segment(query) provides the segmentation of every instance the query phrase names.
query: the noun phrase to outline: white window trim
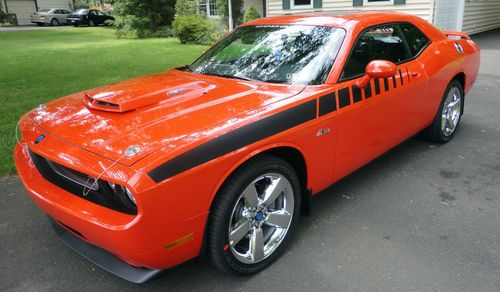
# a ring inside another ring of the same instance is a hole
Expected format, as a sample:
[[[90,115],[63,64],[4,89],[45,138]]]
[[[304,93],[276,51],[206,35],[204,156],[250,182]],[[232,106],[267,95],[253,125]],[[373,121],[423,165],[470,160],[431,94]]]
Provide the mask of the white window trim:
[[[394,5],[394,0],[389,0],[377,2],[370,2],[367,0],[363,0],[363,6],[373,6],[390,5]]]
[[[210,2],[213,1],[215,2],[217,0],[206,0],[205,11],[206,9],[206,15],[208,18],[217,19],[221,17],[218,15],[211,15],[210,12]],[[197,11],[199,11],[199,1],[196,2],[197,7]],[[216,8],[217,10],[217,7]]]
[[[294,9],[304,9],[313,8],[313,1],[315,0],[310,0],[310,4],[308,5],[295,5],[295,0],[290,0],[291,2],[291,7],[289,8]]]

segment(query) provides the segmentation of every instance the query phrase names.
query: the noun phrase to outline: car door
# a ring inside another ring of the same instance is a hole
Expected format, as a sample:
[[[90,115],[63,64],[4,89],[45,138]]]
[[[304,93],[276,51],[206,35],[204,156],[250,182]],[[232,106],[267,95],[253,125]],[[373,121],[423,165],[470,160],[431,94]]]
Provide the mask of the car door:
[[[71,13],[70,11],[66,10],[60,10],[61,12],[60,19],[60,23],[66,23],[64,24],[68,23],[67,18]]]
[[[88,20],[90,25],[90,21],[92,21],[95,25],[99,24],[98,22],[98,18],[97,11],[93,10],[90,10],[88,14]]]
[[[59,23],[59,24],[63,24],[66,23],[65,14],[64,15],[63,10],[57,9],[55,10],[54,11],[54,15],[57,19]]]
[[[97,20],[96,24],[102,24],[104,23],[106,19],[106,15],[102,12],[100,11],[96,11],[97,15]]]
[[[421,127],[419,114],[422,104],[422,97],[427,93],[427,78],[419,61],[411,52],[401,29],[398,23],[388,23],[366,29],[359,35],[346,62],[338,83],[339,125],[336,153],[335,174],[336,180],[350,173],[416,133]],[[394,77],[382,79],[372,79],[367,87],[359,88],[356,84],[364,76],[365,69],[369,62],[375,60],[386,60],[397,64],[397,72]]]

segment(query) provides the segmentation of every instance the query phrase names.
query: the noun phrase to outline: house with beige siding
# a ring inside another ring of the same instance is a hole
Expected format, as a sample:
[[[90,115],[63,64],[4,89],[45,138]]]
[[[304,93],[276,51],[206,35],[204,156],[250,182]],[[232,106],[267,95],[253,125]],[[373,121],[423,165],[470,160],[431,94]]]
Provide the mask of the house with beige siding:
[[[266,16],[282,15],[289,14],[323,12],[331,12],[347,10],[378,10],[395,11],[413,14],[418,16],[432,23],[442,29],[446,29],[464,31],[471,34],[485,31],[497,28],[500,28],[500,0],[251,0],[254,1],[263,1],[263,5]]]

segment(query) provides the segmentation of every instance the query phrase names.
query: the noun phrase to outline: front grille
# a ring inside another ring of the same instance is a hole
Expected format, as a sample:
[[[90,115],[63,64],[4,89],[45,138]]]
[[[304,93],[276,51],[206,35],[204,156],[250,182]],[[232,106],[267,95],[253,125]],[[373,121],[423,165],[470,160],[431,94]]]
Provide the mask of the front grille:
[[[137,207],[130,204],[125,204],[115,194],[107,182],[99,179],[93,187],[92,185],[95,179],[85,174],[58,164],[43,157],[29,150],[29,154],[35,166],[41,175],[49,182],[75,195],[84,199],[108,208],[124,213],[133,215],[137,215]],[[84,196],[84,188],[88,194]]]

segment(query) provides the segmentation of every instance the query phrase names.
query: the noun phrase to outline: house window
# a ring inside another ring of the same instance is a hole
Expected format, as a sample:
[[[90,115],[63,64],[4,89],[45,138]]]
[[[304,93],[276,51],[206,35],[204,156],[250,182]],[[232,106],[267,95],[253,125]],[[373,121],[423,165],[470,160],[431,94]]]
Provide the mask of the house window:
[[[218,15],[217,14],[216,0],[198,0],[198,4],[197,6],[199,15],[200,14],[204,14],[210,17],[214,17]]]
[[[363,0],[363,5],[369,6],[372,5],[392,5],[394,4],[394,0]]]
[[[212,16],[216,16],[217,14],[216,0],[210,0],[209,7],[209,15]]]
[[[292,6],[292,8],[298,8],[296,9],[305,8],[312,8],[313,6],[312,0],[291,0]]]

